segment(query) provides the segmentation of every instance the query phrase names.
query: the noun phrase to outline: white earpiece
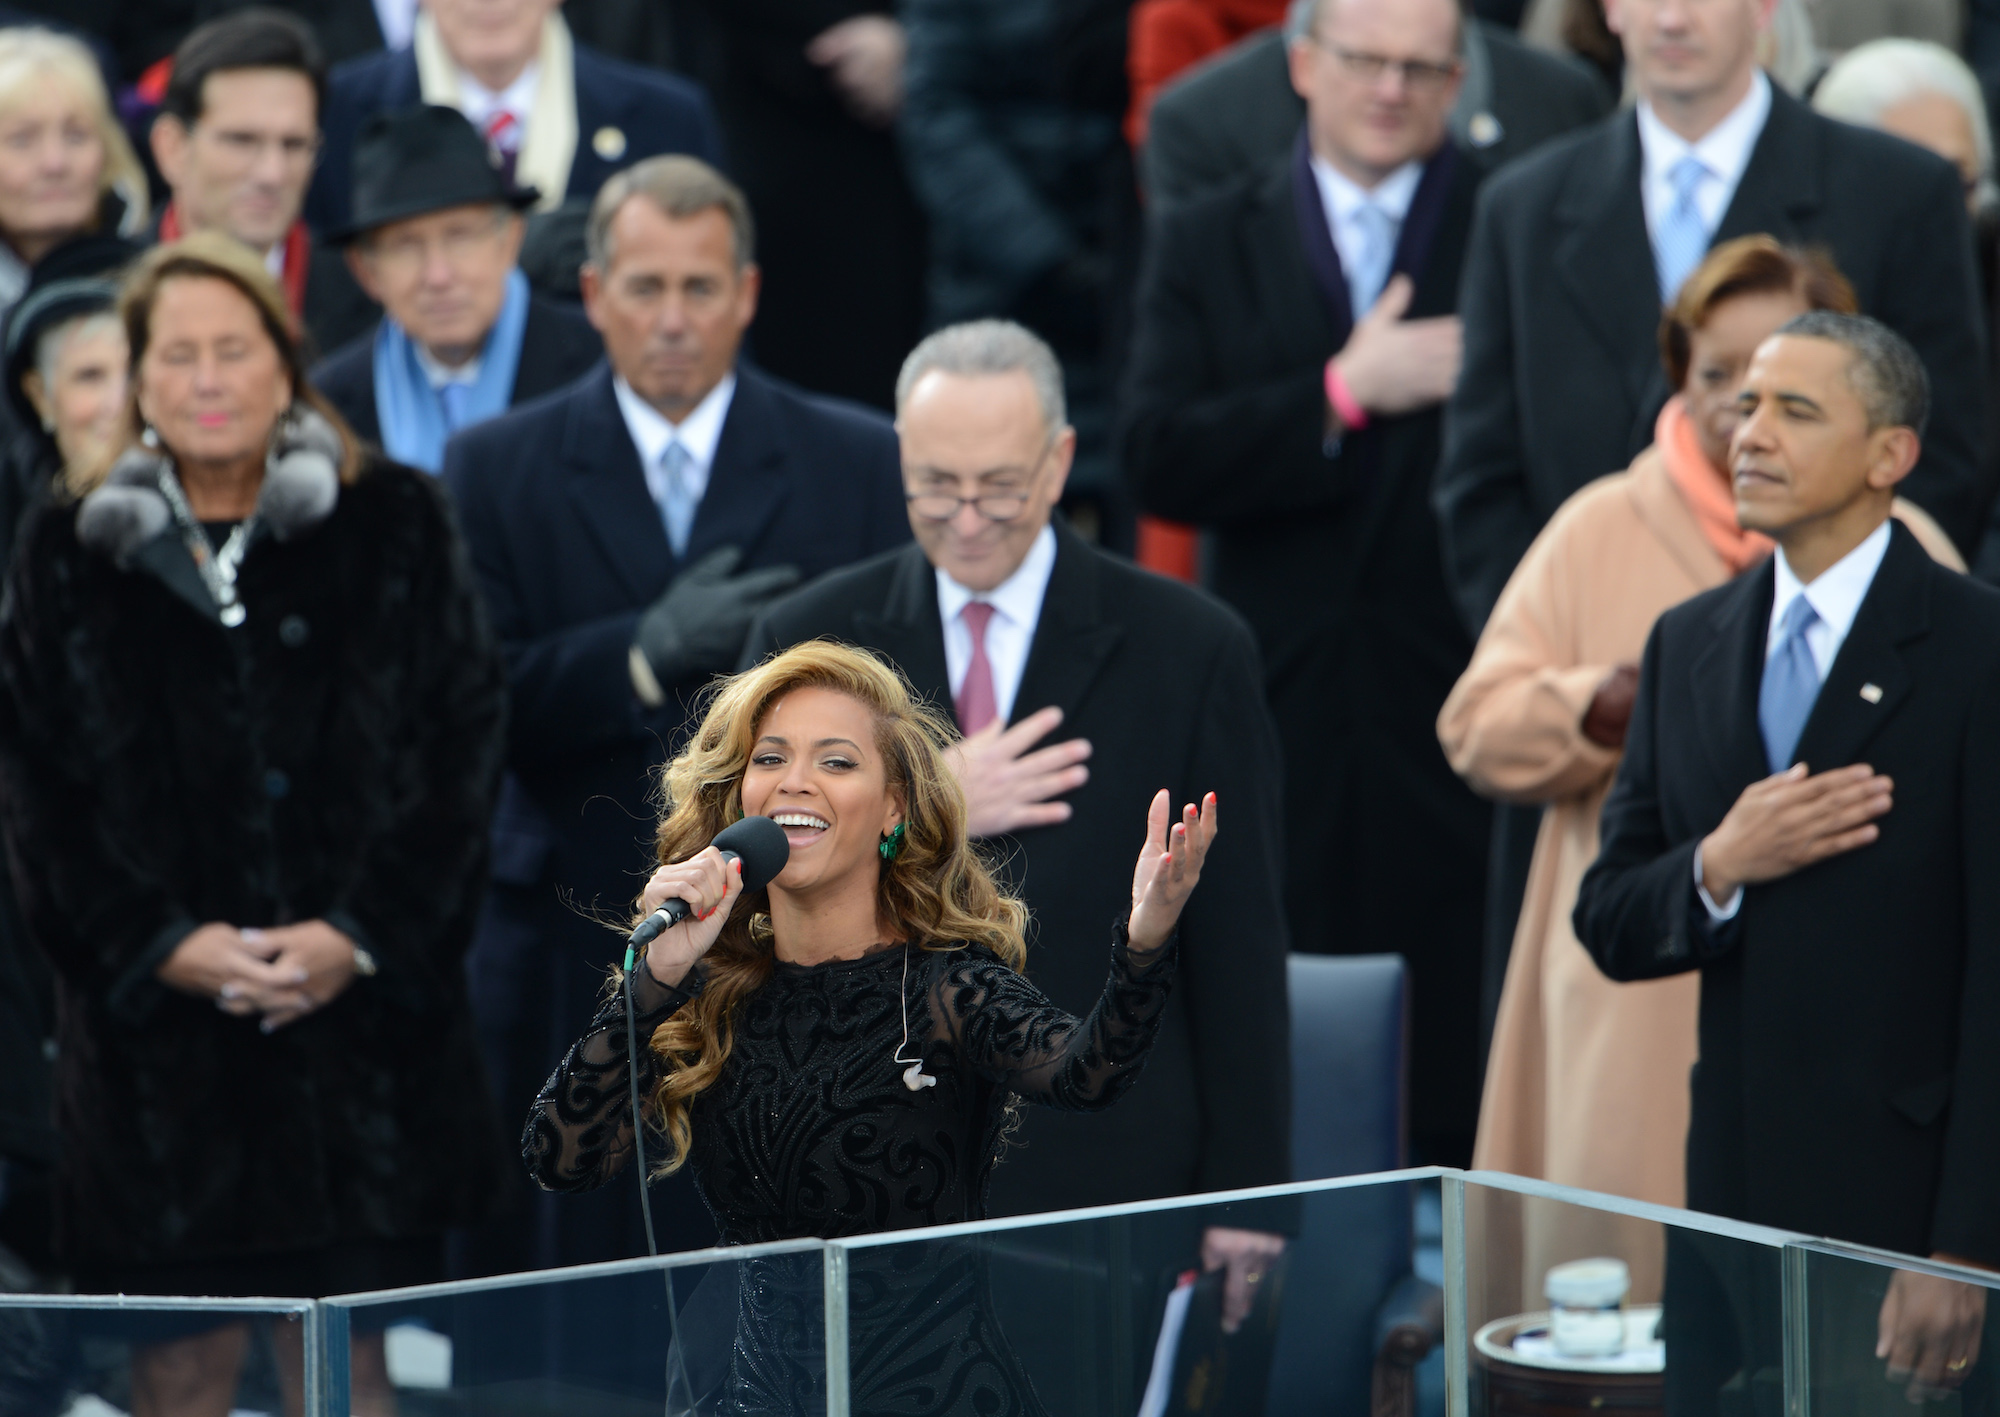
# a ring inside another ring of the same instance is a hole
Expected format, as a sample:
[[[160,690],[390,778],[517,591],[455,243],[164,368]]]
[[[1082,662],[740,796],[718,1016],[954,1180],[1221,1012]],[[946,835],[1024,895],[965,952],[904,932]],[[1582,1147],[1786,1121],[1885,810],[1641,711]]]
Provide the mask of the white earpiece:
[[[902,987],[900,992],[903,1026],[903,1039],[892,1058],[892,1062],[909,1064],[902,1074],[902,1080],[907,1089],[913,1092],[938,1085],[939,1079],[924,1072],[921,1059],[913,1060],[905,1059],[902,1055],[909,1041],[909,1027],[907,1003],[907,980],[910,944],[906,944],[903,965]]]

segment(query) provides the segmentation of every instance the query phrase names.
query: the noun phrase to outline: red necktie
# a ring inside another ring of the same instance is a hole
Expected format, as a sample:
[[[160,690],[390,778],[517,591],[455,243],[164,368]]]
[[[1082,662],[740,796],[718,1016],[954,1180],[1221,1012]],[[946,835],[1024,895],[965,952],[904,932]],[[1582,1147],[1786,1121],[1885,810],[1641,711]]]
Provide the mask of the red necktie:
[[[488,118],[483,134],[491,150],[499,162],[506,180],[510,183],[514,182],[516,163],[520,147],[521,125],[512,113],[503,108],[495,110]]]
[[[972,654],[955,702],[961,733],[970,736],[990,724],[998,715],[992,669],[986,650],[985,639],[987,628],[995,612],[993,604],[974,600],[967,603],[961,611],[961,618],[970,634]]]

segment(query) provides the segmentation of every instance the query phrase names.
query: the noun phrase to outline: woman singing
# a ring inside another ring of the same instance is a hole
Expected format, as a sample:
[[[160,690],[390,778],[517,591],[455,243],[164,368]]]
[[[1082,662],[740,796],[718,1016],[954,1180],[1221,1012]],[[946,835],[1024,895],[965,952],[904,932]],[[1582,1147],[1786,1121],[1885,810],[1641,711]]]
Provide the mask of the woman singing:
[[[1021,976],[1025,907],[1002,895],[966,838],[963,796],[941,756],[950,732],[885,664],[857,651],[817,641],[783,653],[723,685],[687,750],[668,767],[658,869],[640,902],[647,913],[672,896],[689,901],[696,913],[658,938],[633,979],[651,1121],[667,1138],[669,1171],[686,1164],[728,1243],[845,1236],[984,1218],[984,1195],[1014,1097],[1078,1112],[1109,1107],[1137,1078],[1171,987],[1173,929],[1217,828],[1214,796],[1170,827],[1167,793],[1155,797],[1136,867],[1129,920],[1114,926],[1106,989],[1087,1019],[1060,1011]],[[1033,1393],[983,1313],[984,1273],[970,1248],[940,1242],[918,1267],[902,1249],[856,1252],[850,1311],[857,1412],[1039,1412]],[[615,1176],[632,1150],[623,1002],[615,993],[542,1092],[523,1137],[527,1164],[545,1188],[581,1191]],[[746,1272],[727,1401],[731,1412],[797,1412],[823,1404],[813,1369],[818,1308],[774,1260]],[[766,892],[745,902],[739,872],[706,843],[744,814],[769,816],[786,829],[791,858]]]

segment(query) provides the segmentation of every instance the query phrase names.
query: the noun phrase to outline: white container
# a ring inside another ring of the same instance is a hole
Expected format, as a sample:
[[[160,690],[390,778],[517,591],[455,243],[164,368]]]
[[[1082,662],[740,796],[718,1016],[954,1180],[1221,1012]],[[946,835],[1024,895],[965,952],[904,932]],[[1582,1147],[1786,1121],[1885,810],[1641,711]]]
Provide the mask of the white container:
[[[1569,1262],[1553,1267],[1546,1276],[1544,1290],[1551,1307],[1550,1337],[1557,1352],[1568,1357],[1600,1357],[1619,1354],[1625,1345],[1624,1301],[1629,1291],[1630,1279],[1627,1263],[1613,1258],[1595,1258]]]

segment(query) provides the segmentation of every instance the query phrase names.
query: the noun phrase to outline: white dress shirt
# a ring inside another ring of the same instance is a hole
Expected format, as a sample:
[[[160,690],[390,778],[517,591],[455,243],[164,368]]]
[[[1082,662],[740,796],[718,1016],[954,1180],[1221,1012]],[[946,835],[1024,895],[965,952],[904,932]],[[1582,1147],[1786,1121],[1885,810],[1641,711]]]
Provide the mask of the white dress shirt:
[[[656,505],[665,506],[667,496],[666,473],[661,463],[669,446],[677,440],[689,455],[683,473],[689,493],[697,504],[704,498],[716,451],[737,384],[733,370],[677,425],[636,394],[622,377],[614,377],[615,397]]]
[[[1774,555],[1775,587],[1765,653],[1766,662],[1783,638],[1783,619],[1795,599],[1803,595],[1819,618],[1802,632],[1822,684],[1849,632],[1885,556],[1892,536],[1887,520],[1855,548],[1809,583],[1801,582],[1789,566],[1781,547]],[[1718,905],[1703,886],[1699,848],[1694,863],[1696,885],[1712,920],[1718,923],[1734,918],[1741,906],[1742,892],[1740,886],[1726,905]]]
[[[453,384],[473,385],[477,381],[483,365],[483,354],[476,354],[462,364],[455,366],[447,365],[438,360],[418,341],[410,340],[411,347],[429,386],[435,391]]]
[[[1372,189],[1364,188],[1315,154],[1310,161],[1331,236],[1350,286],[1350,301],[1357,306],[1352,313],[1357,320],[1367,312],[1359,307],[1352,290],[1353,275],[1361,268],[1367,235],[1358,215],[1364,205],[1372,204],[1392,220],[1396,232],[1390,242],[1393,252],[1423,173],[1423,164],[1414,159],[1402,165]]]
[[[373,0],[373,6],[384,40],[384,49],[391,51],[402,50],[410,45],[414,31],[418,0]]]
[[[1003,726],[1010,720],[1056,557],[1056,540],[1052,527],[1044,526],[1016,571],[991,592],[976,592],[957,583],[943,569],[934,570],[950,690],[956,700],[974,655],[970,632],[960,613],[974,598],[992,604],[995,612],[987,625],[985,649],[992,672],[997,716]]]
[[[1700,140],[1691,144],[1667,127],[1644,100],[1637,105],[1637,122],[1643,158],[1641,195],[1649,236],[1657,236],[1659,225],[1678,200],[1669,173],[1682,158],[1691,154],[1707,169],[1693,196],[1696,207],[1711,235],[1720,226],[1771,109],[1770,82],[1761,70],[1756,70],[1748,94]]]
[[[490,119],[502,109],[511,114],[519,125],[525,126],[532,111],[539,79],[539,60],[530,60],[516,79],[503,90],[498,92],[487,89],[461,67],[457,70],[458,106],[463,115],[483,134]]]

